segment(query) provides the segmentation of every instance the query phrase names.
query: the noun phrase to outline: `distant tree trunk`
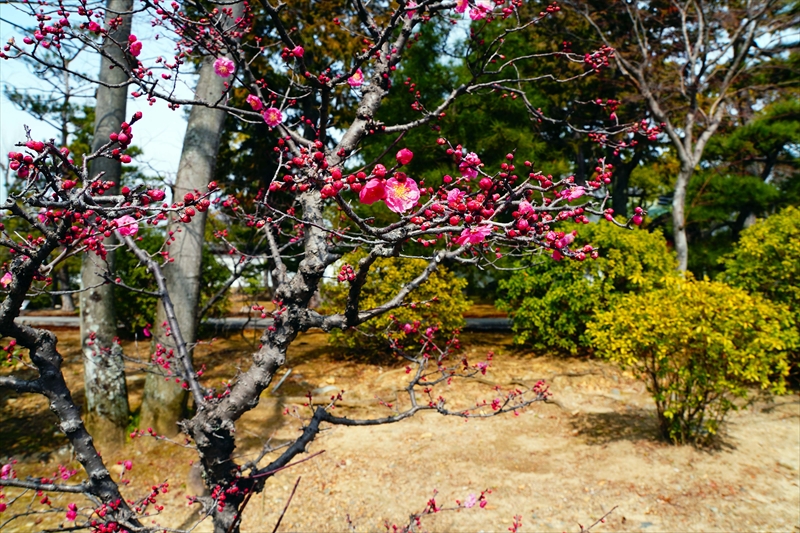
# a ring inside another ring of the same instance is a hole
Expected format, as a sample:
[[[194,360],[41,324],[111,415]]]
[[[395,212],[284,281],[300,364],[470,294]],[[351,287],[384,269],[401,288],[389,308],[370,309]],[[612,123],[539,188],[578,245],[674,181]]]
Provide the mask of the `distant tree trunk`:
[[[630,161],[626,162],[618,155],[612,159],[614,165],[613,180],[614,178],[611,202],[615,216],[621,216],[627,219],[628,215],[629,190],[631,173],[638,165],[642,156],[642,152],[638,150],[633,153]]]
[[[113,252],[108,252],[107,265],[94,253],[83,253],[81,277],[83,291],[81,295],[81,338],[85,378],[87,424],[100,445],[123,445],[129,417],[129,408],[121,347],[114,340],[116,336],[116,320],[113,302],[113,285],[103,283],[103,278],[98,274],[106,270],[113,271]],[[93,152],[107,142],[111,133],[119,131],[121,123],[126,119],[127,87],[110,89],[99,85],[96,96],[95,123],[92,145]],[[132,0],[106,0],[106,27],[112,19],[122,15],[123,23],[108,36],[119,43],[126,43],[131,30]],[[121,175],[121,162],[99,157],[91,163],[91,177],[104,172],[103,179],[117,184],[108,194],[118,194]],[[119,69],[111,69],[112,61],[104,57],[101,62],[99,79],[106,84],[122,84],[128,77]],[[125,61],[124,52],[108,39],[103,51],[120,62]],[[112,237],[103,242],[107,246],[114,242]]]
[[[65,264],[56,270],[55,276],[58,281],[59,287],[61,291],[66,291],[70,290],[70,284],[69,273]],[[61,310],[69,312],[74,312],[76,308],[71,294],[61,294]]]
[[[619,167],[615,167],[613,177],[613,190],[611,200],[611,206],[614,211],[614,215],[623,217],[627,219],[628,215],[628,206],[629,194],[628,194],[630,174],[630,168],[622,163]]]
[[[679,271],[684,272],[688,269],[688,243],[685,220],[685,211],[687,186],[693,172],[693,167],[682,165],[676,180],[672,205],[673,235],[675,251],[676,251]]]
[[[583,133],[578,132],[574,135],[577,141],[576,154],[575,184],[583,186],[586,182],[587,178],[587,169],[586,160],[584,152],[584,144],[582,140]]]
[[[70,81],[70,74],[66,71],[63,72],[63,81],[65,98],[61,112],[61,147],[68,147],[70,115],[69,110],[71,96]],[[54,273],[61,291],[66,291],[70,290],[69,272],[66,263]],[[74,312],[76,309],[72,294],[61,294],[61,308],[63,311]]]
[[[167,249],[174,261],[164,269],[167,288],[176,310],[177,318],[184,340],[190,345],[197,341],[197,315],[199,299],[206,213],[198,211],[190,223],[171,222],[168,230],[174,234],[174,240]],[[182,201],[186,193],[205,192],[213,176],[226,112],[202,106],[193,106],[188,121],[179,168],[173,193],[175,201]],[[188,393],[172,378],[167,378],[163,373],[151,373],[146,377],[141,415],[141,426],[151,427],[160,434],[172,436],[178,432],[177,424],[183,416]],[[218,101],[224,90],[224,80],[215,74],[213,64],[215,57],[205,57],[201,67],[196,91],[197,97],[209,102]],[[163,308],[159,305],[154,341],[175,350],[173,337],[169,336],[162,325],[166,320]],[[234,18],[242,16],[242,3],[234,6]]]

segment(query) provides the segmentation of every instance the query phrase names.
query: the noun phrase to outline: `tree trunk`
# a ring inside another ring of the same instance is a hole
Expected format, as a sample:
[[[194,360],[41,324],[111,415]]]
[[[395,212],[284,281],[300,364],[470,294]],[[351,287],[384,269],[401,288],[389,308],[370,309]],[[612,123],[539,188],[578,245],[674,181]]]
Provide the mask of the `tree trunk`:
[[[630,166],[626,165],[620,161],[619,166],[614,167],[614,176],[613,189],[611,201],[615,216],[620,216],[626,219],[628,218],[628,204],[629,196],[628,194],[630,174],[632,170]]]
[[[109,252],[107,257],[108,265],[104,265],[99,257],[92,253],[83,253],[81,278],[83,291],[81,295],[81,338],[85,378],[87,424],[100,445],[123,445],[129,416],[129,408],[121,347],[114,340],[116,336],[116,320],[113,303],[113,285],[103,283],[103,279],[98,273],[108,270],[113,271],[113,253]],[[111,89],[99,85],[96,96],[95,125],[92,146],[93,152],[107,142],[111,133],[119,131],[121,122],[125,121],[127,93],[127,87]],[[124,22],[108,35],[117,42],[126,44],[131,28],[132,0],[106,0],[106,27],[111,19],[122,16]],[[91,176],[95,177],[102,173],[104,181],[113,181],[116,185],[108,194],[118,194],[121,171],[121,163],[117,160],[98,158],[91,163]],[[110,59],[102,58],[99,78],[103,83],[114,84],[124,83],[128,77],[119,69],[110,69],[113,64]],[[103,50],[120,62],[125,61],[124,53],[108,38]],[[107,246],[113,243],[113,237],[103,242]]]
[[[587,179],[587,169],[586,160],[584,152],[584,143],[582,142],[583,132],[577,132],[574,136],[577,142],[576,151],[576,167],[574,176],[576,185],[584,186]]]
[[[70,290],[70,283],[68,270],[66,264],[65,264],[56,270],[55,275],[58,281],[59,287],[61,291],[66,291]],[[61,307],[62,311],[73,312],[76,310],[72,294],[61,294]]]
[[[174,239],[167,249],[174,260],[164,270],[167,288],[175,306],[178,321],[184,339],[190,346],[196,342],[197,318],[199,299],[206,213],[198,211],[189,223],[170,222],[169,229]],[[175,201],[182,201],[186,193],[205,192],[214,174],[218,149],[226,115],[224,111],[195,105],[191,110],[173,195]],[[145,383],[141,420],[142,427],[151,427],[160,434],[172,436],[178,432],[177,422],[183,417],[188,393],[173,379],[166,379],[163,373],[149,373]],[[218,101],[224,90],[224,80],[215,74],[213,67],[214,57],[206,57],[201,67],[196,91],[197,97],[209,102]],[[162,326],[166,321],[163,308],[159,305],[155,334],[155,341],[175,350],[174,342]],[[242,4],[234,6],[234,18],[241,16]]]
[[[679,271],[684,272],[688,269],[688,244],[685,221],[685,212],[686,194],[687,186],[693,172],[693,166],[686,165],[682,165],[676,181],[672,206],[673,232],[674,245],[677,256]]]

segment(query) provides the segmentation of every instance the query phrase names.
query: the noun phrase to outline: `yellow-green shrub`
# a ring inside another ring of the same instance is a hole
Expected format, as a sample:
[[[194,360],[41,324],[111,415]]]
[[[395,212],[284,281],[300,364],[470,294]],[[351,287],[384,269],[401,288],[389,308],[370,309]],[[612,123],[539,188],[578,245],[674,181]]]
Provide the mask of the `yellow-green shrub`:
[[[722,277],[727,283],[762,295],[772,301],[786,305],[794,316],[795,324],[800,325],[800,209],[789,207],[778,213],[767,218],[744,230],[732,253],[723,259],[725,270]],[[800,353],[796,350],[791,358],[795,373],[800,375]]]
[[[667,288],[623,297],[612,310],[599,313],[587,327],[600,355],[633,370],[638,377],[644,380],[656,403],[662,437],[676,443],[694,442],[706,443],[716,434],[727,412],[737,408],[734,399],[748,399],[753,387],[777,393],[784,392],[784,377],[787,372],[787,351],[796,348],[800,341],[790,313],[783,307],[723,283],[687,280],[674,280]]]
[[[389,353],[389,343],[386,333],[395,323],[392,317],[401,324],[419,321],[423,327],[439,326],[441,335],[447,335],[464,326],[463,314],[469,307],[469,302],[462,294],[467,282],[457,277],[444,266],[439,266],[421,286],[406,299],[407,304],[377,317],[363,324],[354,330],[332,332],[329,337],[330,344],[348,350],[348,354],[370,358]],[[361,294],[360,309],[365,310],[381,305],[394,297],[398,289],[416,278],[426,267],[428,262],[421,259],[391,258],[379,258],[371,267],[370,274]],[[327,283],[322,289],[323,307],[326,312],[344,312],[350,284],[346,282]],[[347,263],[356,269],[359,260],[366,254],[359,251],[344,255],[336,269]],[[391,336],[401,342],[405,337],[404,332],[393,331]]]
[[[500,282],[501,298],[497,304],[513,318],[515,342],[528,345],[536,350],[575,354],[590,347],[591,343],[586,335],[586,323],[598,312],[609,309],[615,300],[632,291],[646,291],[663,285],[665,279],[675,275],[676,263],[661,232],[651,233],[642,229],[627,230],[604,222],[596,224],[575,226],[565,225],[563,231],[579,230],[579,239],[600,248],[600,257],[596,260],[587,259],[583,262],[564,260],[557,262],[545,256],[535,264]]]

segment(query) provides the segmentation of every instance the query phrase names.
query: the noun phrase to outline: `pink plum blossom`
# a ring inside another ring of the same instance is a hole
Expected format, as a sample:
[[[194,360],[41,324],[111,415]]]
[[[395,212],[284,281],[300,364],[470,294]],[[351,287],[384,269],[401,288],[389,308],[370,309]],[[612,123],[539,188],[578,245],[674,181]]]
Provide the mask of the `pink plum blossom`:
[[[384,200],[389,209],[397,213],[405,212],[413,207],[418,203],[420,196],[420,192],[419,188],[414,180],[405,176],[401,173],[397,173],[395,176],[387,180],[386,185],[386,195]]]
[[[584,187],[580,186],[576,186],[563,193],[563,197],[568,201],[572,201],[577,199],[584,195],[585,191]]]
[[[406,12],[408,19],[413,18],[414,14],[415,14],[416,10],[412,9],[410,9]],[[412,0],[407,3],[407,8],[413,8],[417,6],[417,3]]]
[[[456,0],[456,4],[455,11],[459,13],[464,13],[466,10],[468,6],[468,0]]]
[[[142,48],[143,45],[141,41],[135,40],[130,44],[129,50],[131,54],[135,57],[137,57],[141,54]]]
[[[384,180],[377,178],[373,178],[367,182],[363,189],[360,192],[359,196],[360,202],[369,205],[385,198],[386,194],[386,183]]]
[[[493,8],[493,4],[488,0],[478,0],[475,7],[471,8],[469,14],[470,18],[474,21],[477,21],[486,18],[487,14],[491,12]]]
[[[253,94],[249,94],[246,99],[247,102],[251,107],[254,111],[259,111],[263,108],[263,104],[260,98]]]
[[[68,510],[66,514],[66,519],[70,521],[75,521],[77,517],[77,507],[75,503],[70,503],[68,506]]]
[[[404,148],[397,152],[396,156],[397,162],[401,165],[405,165],[409,164],[413,157],[413,152],[406,148]]]
[[[119,234],[123,236],[134,236],[138,231],[138,221],[133,217],[129,215],[125,215],[115,220],[117,225]]]
[[[364,76],[362,71],[359,67],[352,76],[347,79],[348,84],[353,88],[358,87],[362,85],[364,81]]]
[[[304,49],[301,45],[296,45],[292,51],[293,55],[298,58],[302,58],[304,55]]]
[[[283,116],[281,112],[278,108],[272,107],[263,111],[262,115],[266,124],[271,127],[275,127],[279,125],[283,120]]]
[[[554,250],[552,254],[552,256],[553,260],[558,261],[562,260],[564,256],[561,254],[559,250]]]
[[[448,191],[447,198],[448,204],[458,204],[466,194],[465,192],[459,189],[452,189]]]
[[[485,225],[475,226],[463,230],[460,236],[455,239],[456,244],[461,245],[468,243],[469,244],[477,244],[485,240],[486,237],[492,233],[492,226],[484,224]]]
[[[480,158],[473,152],[471,152],[466,155],[462,161],[459,166],[459,170],[464,178],[471,179],[477,177],[478,173],[477,168],[481,163]]]
[[[215,60],[214,65],[214,69],[216,74],[222,78],[226,78],[230,77],[233,73],[235,69],[235,63],[230,59],[224,57],[220,57]]]
[[[464,507],[467,508],[471,508],[475,506],[477,502],[477,498],[475,494],[471,493],[472,494],[469,494],[465,502],[464,503]]]
[[[534,213],[534,209],[531,203],[526,200],[524,200],[519,203],[518,211],[520,215],[529,215]]]
[[[570,245],[574,241],[575,237],[572,233],[568,233],[563,237],[555,241],[554,245],[560,249]]]

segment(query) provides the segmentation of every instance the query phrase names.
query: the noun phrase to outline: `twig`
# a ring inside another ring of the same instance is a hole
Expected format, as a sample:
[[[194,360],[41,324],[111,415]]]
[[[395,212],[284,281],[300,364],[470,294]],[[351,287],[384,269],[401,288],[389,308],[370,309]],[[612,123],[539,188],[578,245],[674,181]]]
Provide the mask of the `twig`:
[[[284,508],[281,513],[275,526],[272,531],[272,533],[276,533],[281,522],[290,504],[301,479],[301,476],[299,476],[296,482]]]
[[[615,510],[616,510],[618,506],[614,506],[614,507],[597,520],[587,528],[584,528],[582,525],[578,524],[580,528],[580,533],[587,533],[594,527],[601,522],[604,523],[606,518]]]

